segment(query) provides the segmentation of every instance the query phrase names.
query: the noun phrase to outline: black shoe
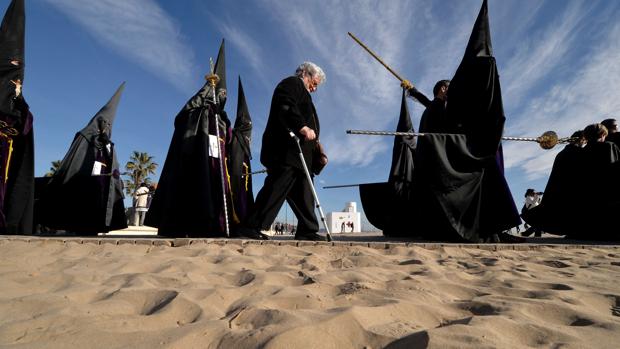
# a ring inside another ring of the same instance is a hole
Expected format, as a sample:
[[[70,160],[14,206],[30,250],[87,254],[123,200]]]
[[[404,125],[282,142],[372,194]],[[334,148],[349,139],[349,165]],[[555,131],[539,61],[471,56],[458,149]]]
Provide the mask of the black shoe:
[[[528,229],[521,233],[521,236],[526,237],[528,237],[535,233],[536,230],[532,227],[528,228]]]
[[[318,234],[313,232],[313,233],[296,234],[295,237],[296,240],[318,241],[327,241],[326,238]]]
[[[500,242],[503,243],[525,243],[526,239],[522,237],[515,236],[504,232],[497,234]]]
[[[245,239],[265,240],[269,240],[269,237],[265,234],[263,234],[260,230],[256,229],[248,228],[241,228],[231,234],[231,237]]]

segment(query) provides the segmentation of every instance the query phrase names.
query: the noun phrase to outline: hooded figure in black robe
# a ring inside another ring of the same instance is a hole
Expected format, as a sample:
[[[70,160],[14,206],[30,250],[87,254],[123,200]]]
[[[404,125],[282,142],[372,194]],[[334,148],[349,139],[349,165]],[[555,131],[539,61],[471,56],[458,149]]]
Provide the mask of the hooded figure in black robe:
[[[226,159],[226,150],[225,146],[230,138],[230,123],[224,109],[226,98],[226,87],[224,41],[222,41],[214,71],[220,79],[216,86],[218,104],[214,103],[214,93],[213,88],[208,81],[185,105],[177,115],[174,123],[175,129],[154,197],[145,219],[145,225],[157,227],[159,235],[174,237],[206,237],[225,236],[226,232],[218,144],[221,150],[222,158]],[[227,194],[228,214],[232,214],[228,177],[226,173],[224,177]],[[220,124],[216,126],[216,112],[219,116]],[[219,127],[219,141],[216,136],[216,127]]]
[[[238,87],[238,96],[237,113],[232,133],[228,162],[228,168],[230,175],[230,182],[234,213],[234,224],[242,223],[254,204],[254,199],[252,186],[251,165],[251,153],[252,121],[248,109],[240,77],[239,76]]]
[[[124,204],[123,184],[121,179],[115,146],[111,139],[113,124],[120,99],[125,83],[123,83],[108,102],[90,121],[87,126],[77,133],[67,153],[49,182],[37,204],[38,215],[42,226],[58,230],[63,230],[80,234],[89,235],[127,228]]]
[[[527,211],[523,215],[524,220],[529,224],[548,233],[561,235],[565,235],[570,238],[589,240],[620,240],[620,224],[614,219],[620,210],[619,189],[617,185],[620,174],[620,148],[609,142],[589,141],[587,145],[583,148],[576,144],[568,144],[556,157],[544,193],[543,199],[539,205]]]
[[[454,127],[454,133],[465,134],[467,150],[456,152],[471,158],[455,158],[450,164],[467,164],[457,176],[451,167],[437,168],[437,174],[453,176],[456,183],[465,178],[468,184],[472,175],[481,176],[478,188],[456,187],[448,182],[434,190],[446,214],[459,235],[470,241],[488,238],[521,223],[517,209],[503,174],[500,142],[505,121],[499,77],[495,60],[493,56],[488,17],[487,1],[485,0],[473,28],[463,59],[450,83],[447,106],[447,122]],[[473,159],[480,167],[473,166]],[[456,145],[461,142],[456,140]]]
[[[412,199],[409,203],[411,208],[406,216],[411,223],[398,236],[422,236],[435,240],[462,240],[474,242],[487,239],[521,223],[517,210],[496,157],[505,119],[503,111],[497,68],[492,54],[488,18],[487,2],[484,1],[475,24],[462,61],[450,84],[446,109],[428,107],[424,115],[427,121],[420,123],[425,130],[445,134],[431,134],[418,139]]]
[[[402,236],[413,229],[409,214],[411,207],[414,165],[416,147],[414,136],[396,136],[394,140],[391,167],[387,183],[370,183],[360,185],[360,196],[366,217],[376,227],[382,230],[385,236]],[[403,90],[399,120],[396,128],[396,132],[415,132],[408,109],[405,90]]]
[[[577,202],[586,203],[582,201],[583,189],[583,178],[585,174],[584,162],[585,150],[577,144],[568,144],[556,156],[544,193],[541,203],[537,206],[523,212],[523,219],[532,226],[548,233],[564,235],[574,229],[578,229],[579,213],[584,207]]]
[[[34,162],[33,117],[21,92],[21,87],[24,80],[24,45],[25,21],[24,0],[13,0],[7,9],[0,28],[0,234],[33,234],[34,176]]]

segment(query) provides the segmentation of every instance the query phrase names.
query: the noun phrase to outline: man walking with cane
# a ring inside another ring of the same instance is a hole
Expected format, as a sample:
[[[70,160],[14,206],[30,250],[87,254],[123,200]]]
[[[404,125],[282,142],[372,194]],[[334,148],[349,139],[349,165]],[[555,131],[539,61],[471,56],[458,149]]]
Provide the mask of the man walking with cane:
[[[299,155],[300,150],[289,132],[293,132],[298,138],[305,163],[310,170],[319,164],[313,164],[313,152],[317,151],[317,145],[320,129],[319,120],[310,94],[327,78],[319,66],[310,62],[304,62],[296,70],[295,75],[284,79],[275,87],[269,117],[262,141],[261,162],[268,170],[264,185],[257,196],[254,209],[247,218],[243,228],[239,229],[238,236],[260,236],[265,239],[268,238],[259,232],[268,229],[275,219],[285,200],[287,200],[298,220],[298,224],[295,238],[299,240],[326,241],[324,237],[318,234],[319,226],[314,209],[313,187],[308,179]]]

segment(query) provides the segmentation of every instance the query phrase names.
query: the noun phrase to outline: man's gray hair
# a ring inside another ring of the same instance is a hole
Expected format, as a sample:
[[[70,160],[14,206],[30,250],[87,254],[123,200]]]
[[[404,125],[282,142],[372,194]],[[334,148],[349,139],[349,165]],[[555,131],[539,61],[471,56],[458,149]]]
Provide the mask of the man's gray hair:
[[[311,76],[312,77],[317,77],[320,79],[320,83],[324,83],[326,80],[326,76],[322,69],[317,65],[311,62],[304,62],[297,68],[295,72],[296,76],[301,77],[303,76],[304,72]]]

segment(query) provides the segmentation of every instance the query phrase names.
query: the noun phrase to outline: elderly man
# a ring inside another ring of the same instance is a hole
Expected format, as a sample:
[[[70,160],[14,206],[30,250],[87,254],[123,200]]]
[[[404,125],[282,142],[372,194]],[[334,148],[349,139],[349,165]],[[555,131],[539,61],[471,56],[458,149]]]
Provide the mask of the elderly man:
[[[314,200],[310,186],[300,160],[299,150],[288,132],[292,131],[300,138],[302,151],[308,168],[312,168],[312,154],[315,150],[320,130],[319,120],[310,94],[327,78],[321,68],[314,63],[304,62],[297,68],[295,75],[284,79],[276,87],[273,95],[269,117],[262,141],[261,162],[268,170],[264,185],[257,196],[254,210],[249,214],[243,227],[237,232],[237,236],[261,239],[268,238],[259,230],[268,230],[286,199],[298,219],[298,227],[295,238],[302,240],[325,240],[317,232],[319,228],[318,222],[314,209]]]

